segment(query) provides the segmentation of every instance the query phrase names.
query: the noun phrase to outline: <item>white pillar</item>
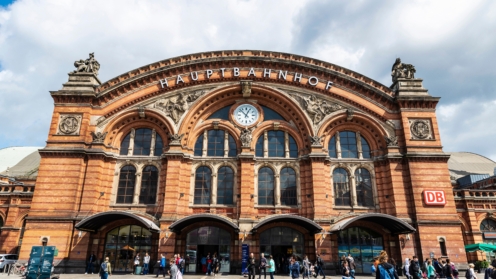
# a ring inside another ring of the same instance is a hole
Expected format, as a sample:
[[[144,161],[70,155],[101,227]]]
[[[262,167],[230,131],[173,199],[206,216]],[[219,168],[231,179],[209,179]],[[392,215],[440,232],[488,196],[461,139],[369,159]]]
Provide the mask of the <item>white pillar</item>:
[[[134,143],[135,134],[135,130],[136,129],[132,128],[130,134],[130,139],[128,153],[128,154],[126,155],[131,156],[133,155]]]
[[[202,156],[202,157],[206,157],[207,156],[208,140],[208,132],[209,131],[205,130],[203,135],[204,135],[203,139]]]
[[[340,159],[342,158],[340,142],[340,137],[339,132],[336,132],[335,136],[336,138],[336,146],[337,158]]]
[[[224,131],[224,157],[228,157],[229,148],[228,135],[229,135],[227,131]]]
[[[350,194],[351,205],[352,207],[356,207],[357,205],[357,200],[356,185],[355,176],[353,175],[351,175],[350,178],[351,189]]]
[[[281,205],[281,191],[280,180],[280,176],[277,172],[275,175],[275,180],[274,199],[276,207]]]
[[[360,132],[356,132],[356,139],[357,143],[358,157],[359,159],[363,159],[363,154],[362,150],[361,139]]]
[[[212,175],[211,194],[210,198],[211,196],[210,204],[212,205],[216,205],[217,203],[217,182],[218,184],[217,175],[217,171],[215,171]]]
[[[268,157],[268,132],[266,131],[264,131],[264,140],[263,144],[264,148],[264,152],[263,157],[266,158]]]
[[[134,192],[133,200],[133,204],[139,204],[139,198],[141,187],[141,183],[142,169],[139,169],[136,174],[136,178]]]
[[[156,132],[154,128],[152,131],[151,143],[150,152],[150,156],[154,156],[155,147],[156,141]],[[160,153],[159,155],[161,155]]]
[[[284,142],[285,150],[285,158],[289,158],[290,157],[289,146],[289,137],[287,132],[285,132],[285,138]]]

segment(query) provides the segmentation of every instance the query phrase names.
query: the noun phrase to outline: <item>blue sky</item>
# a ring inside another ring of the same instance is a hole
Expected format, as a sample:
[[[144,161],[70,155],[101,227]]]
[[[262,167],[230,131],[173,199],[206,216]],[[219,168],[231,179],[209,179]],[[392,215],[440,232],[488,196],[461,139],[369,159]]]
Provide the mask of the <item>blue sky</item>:
[[[72,70],[74,61],[87,58],[89,52],[94,52],[101,65],[99,78],[103,81],[143,65],[171,57],[203,51],[228,49],[259,49],[293,53],[313,57],[351,69],[387,85],[391,84],[390,69],[396,57],[401,57],[403,62],[415,65],[417,71],[416,76],[424,79],[424,85],[431,95],[441,97],[437,113],[444,151],[466,151],[478,153],[496,160],[496,69],[494,65],[496,49],[496,36],[492,35],[496,29],[496,1],[435,1],[421,0],[399,1],[326,1],[322,0],[274,1],[257,0],[207,1],[163,1],[141,0],[101,1],[52,1],[20,0],[13,3],[0,0],[0,148],[11,146],[44,146],[54,105],[48,91],[58,90],[67,79],[67,73]]]
[[[5,7],[14,2],[13,0],[0,0],[0,6],[1,6]]]

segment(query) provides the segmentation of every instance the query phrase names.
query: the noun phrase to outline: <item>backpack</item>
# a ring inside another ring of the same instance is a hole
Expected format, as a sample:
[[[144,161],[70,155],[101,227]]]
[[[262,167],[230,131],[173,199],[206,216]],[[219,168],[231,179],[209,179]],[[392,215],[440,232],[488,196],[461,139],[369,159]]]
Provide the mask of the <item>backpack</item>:
[[[451,276],[451,275],[446,273],[448,273],[448,264],[447,264],[442,267],[442,271],[443,275],[447,276]]]
[[[379,263],[378,267],[380,275],[380,279],[394,279],[394,275],[393,277],[394,271],[394,267],[389,268],[391,269],[386,269],[380,264]]]
[[[467,269],[465,274],[465,278],[470,279],[471,277],[470,271],[471,270]]]
[[[317,259],[317,263],[319,267],[323,267],[323,262],[321,258],[322,257],[318,257]]]
[[[179,262],[181,268],[185,268],[185,261],[186,260],[182,259],[180,260],[180,264]]]
[[[103,262],[101,265],[101,270],[102,274],[103,272],[107,272],[108,271],[108,267],[107,262]]]

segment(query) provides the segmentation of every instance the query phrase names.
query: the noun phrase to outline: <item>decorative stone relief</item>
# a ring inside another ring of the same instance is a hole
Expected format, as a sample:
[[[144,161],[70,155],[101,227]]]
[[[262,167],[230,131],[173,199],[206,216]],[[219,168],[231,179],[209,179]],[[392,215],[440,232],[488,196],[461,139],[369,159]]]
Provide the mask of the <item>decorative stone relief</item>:
[[[240,81],[242,90],[243,97],[248,98],[246,97],[250,97],[251,93],[252,82],[251,80],[249,81]]]
[[[98,72],[100,68],[100,64],[99,63],[94,57],[94,53],[89,53],[89,58],[85,60],[81,59],[79,61],[75,61],[73,65],[77,68],[76,69],[73,73],[92,73],[98,76]]]
[[[100,133],[102,132],[96,132],[98,133],[91,132],[92,137],[93,139],[92,143],[104,143],[105,138],[108,133],[109,132]]]
[[[402,63],[400,58],[397,58],[395,62],[392,67],[392,71],[391,74],[393,83],[397,82],[398,77],[399,78],[414,79],[414,75],[416,71],[414,66],[410,64],[404,64]]]
[[[177,124],[181,118],[184,113],[189,109],[191,103],[200,97],[205,94],[206,90],[200,90],[195,92],[187,94],[188,93],[182,93],[177,96],[161,99],[155,102],[154,107],[159,109],[165,112],[167,116],[168,116]]]
[[[390,136],[385,135],[384,137],[386,142],[386,144],[389,148],[389,146],[394,147],[398,146],[398,140],[397,136],[394,135]]]
[[[426,119],[409,119],[410,128],[411,134],[411,138],[414,139],[433,139],[431,125],[430,121]]]
[[[138,113],[140,118],[144,118],[145,116],[145,107],[143,106],[139,106],[138,109]]]
[[[241,133],[240,138],[242,145],[242,147],[250,147],[252,140],[252,129],[249,129],[245,128],[241,130]]]
[[[314,136],[309,136],[310,142],[311,140],[311,145],[314,146],[321,146],[322,137],[320,137],[316,135]]]
[[[315,125],[319,124],[325,117],[327,115],[335,111],[339,110],[343,108],[341,105],[334,103],[329,102],[320,98],[315,97],[314,95],[306,96],[299,94],[289,94],[299,102],[301,107],[303,107]]]
[[[353,119],[354,115],[354,110],[351,108],[350,108],[346,110],[347,116],[347,121],[351,121]]]
[[[59,122],[57,134],[60,135],[79,135],[80,127],[81,125],[82,115],[76,114],[61,114],[59,120]]]
[[[182,137],[185,135],[183,134],[169,134],[168,137],[170,142],[168,143],[171,145],[180,145]]]

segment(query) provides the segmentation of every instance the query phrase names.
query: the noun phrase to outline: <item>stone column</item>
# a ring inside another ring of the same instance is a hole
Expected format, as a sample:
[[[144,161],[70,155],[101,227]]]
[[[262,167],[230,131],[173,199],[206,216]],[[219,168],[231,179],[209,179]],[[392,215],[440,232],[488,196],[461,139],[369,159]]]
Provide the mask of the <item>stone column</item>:
[[[217,182],[218,184],[217,175],[217,171],[215,170],[211,170],[213,171],[212,176],[210,202],[211,205],[216,205],[217,203]]]
[[[289,158],[290,157],[289,146],[289,139],[288,134],[289,133],[285,132],[285,138],[284,142],[285,150],[285,158]]]
[[[208,132],[206,129],[203,134],[204,135],[203,139],[202,156],[202,157],[206,157],[207,156],[208,140]]]
[[[136,178],[134,192],[133,200],[133,204],[139,204],[139,198],[141,187],[141,183],[142,169],[138,169],[136,174]],[[140,168],[142,167],[141,165]]]
[[[356,132],[356,139],[357,143],[358,157],[359,159],[363,159],[363,154],[362,150],[361,139],[360,132]]]
[[[229,147],[228,135],[229,135],[227,131],[225,131],[224,138],[224,157],[228,157]]]
[[[281,190],[280,179],[280,175],[279,173],[275,173],[274,197],[274,201],[276,206],[280,206],[281,204]]]
[[[263,154],[264,156],[262,157],[267,158],[268,156],[268,132],[266,131],[264,131],[264,140],[263,144],[264,148]]]
[[[126,155],[131,156],[133,155],[134,143],[135,134],[135,130],[136,129],[132,128],[130,134],[130,139],[128,153],[128,154]]]
[[[150,156],[154,156],[155,147],[156,141],[156,132],[154,128],[152,131],[151,145],[150,150]]]
[[[336,138],[336,146],[337,158],[340,159],[342,158],[340,142],[340,139],[339,132],[336,132],[335,136]]]
[[[351,205],[352,207],[356,207],[357,205],[357,200],[356,185],[355,176],[353,173],[350,177],[349,185],[351,185],[350,190],[351,190],[350,193],[351,197],[350,195]]]

